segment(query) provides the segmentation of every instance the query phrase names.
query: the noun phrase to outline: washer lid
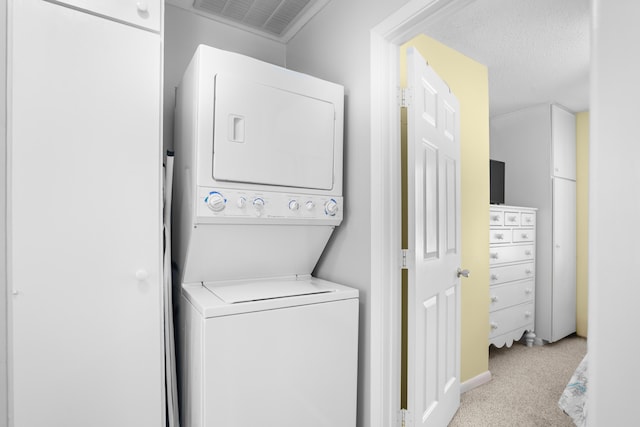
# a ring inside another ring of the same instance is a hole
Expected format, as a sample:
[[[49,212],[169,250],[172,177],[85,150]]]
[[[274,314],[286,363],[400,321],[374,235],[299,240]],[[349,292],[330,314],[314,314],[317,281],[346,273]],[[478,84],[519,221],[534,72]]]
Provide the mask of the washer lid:
[[[281,309],[317,304],[321,304],[350,299],[358,300],[358,290],[350,287],[309,276],[286,277],[217,282],[182,284],[182,296],[205,318],[209,318],[268,310]],[[228,298],[229,302],[225,301],[221,297]],[[231,287],[235,290],[224,290]]]
[[[282,298],[297,296],[334,292],[334,289],[321,288],[308,281],[298,281],[284,280],[282,281],[271,281],[266,283],[262,281],[251,282],[222,286],[214,286],[211,284],[204,284],[210,291],[227,304],[233,304]]]

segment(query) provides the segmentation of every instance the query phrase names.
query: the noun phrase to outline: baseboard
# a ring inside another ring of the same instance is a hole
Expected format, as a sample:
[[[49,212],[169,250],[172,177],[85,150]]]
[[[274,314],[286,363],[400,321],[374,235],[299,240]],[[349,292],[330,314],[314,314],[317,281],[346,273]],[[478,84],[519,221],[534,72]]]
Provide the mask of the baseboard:
[[[491,377],[491,372],[488,370],[460,384],[460,390],[461,394],[471,390],[487,383],[491,380],[492,376]]]

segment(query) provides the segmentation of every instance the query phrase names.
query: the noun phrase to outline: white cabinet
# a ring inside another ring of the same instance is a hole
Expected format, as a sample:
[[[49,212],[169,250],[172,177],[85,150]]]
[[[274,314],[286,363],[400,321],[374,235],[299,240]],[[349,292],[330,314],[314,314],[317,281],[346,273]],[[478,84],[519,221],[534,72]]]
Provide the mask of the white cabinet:
[[[534,330],[535,308],[535,254],[536,232],[536,209],[510,206],[490,206],[490,246],[489,251],[490,273],[490,328],[489,343],[501,347],[506,345],[510,347],[515,340],[519,340],[526,332],[527,345],[531,346],[535,337]]]
[[[494,117],[491,121],[491,131],[490,158],[505,162],[505,201],[509,204],[537,207],[536,283],[535,330],[537,337],[548,342],[554,342],[574,332],[576,328],[576,197],[575,115],[558,106],[545,104]]]
[[[576,181],[576,131],[575,116],[571,113],[563,109],[556,106],[551,106],[551,131],[553,172],[553,176]]]
[[[162,0],[46,0],[66,5],[114,20],[127,23],[154,31],[159,32],[161,25]]]
[[[162,35],[54,3],[37,0],[10,1],[9,111],[8,190],[8,220],[10,233],[8,245],[10,299],[9,316],[10,417],[15,427],[48,426],[164,426],[164,366],[162,317],[161,160],[160,128]]]
[[[553,259],[552,280],[554,284],[575,284],[577,279],[576,262],[576,186],[574,181],[562,179],[553,179]],[[553,320],[552,337],[564,337],[576,331],[576,291],[575,286],[553,286],[551,298],[553,302],[551,316]]]

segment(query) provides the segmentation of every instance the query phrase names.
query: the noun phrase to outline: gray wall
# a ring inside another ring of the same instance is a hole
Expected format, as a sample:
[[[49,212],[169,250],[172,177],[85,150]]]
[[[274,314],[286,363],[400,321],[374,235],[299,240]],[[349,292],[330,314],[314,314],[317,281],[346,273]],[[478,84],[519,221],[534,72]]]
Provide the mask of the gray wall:
[[[370,426],[370,370],[371,314],[370,310],[371,264],[370,166],[371,162],[370,137],[370,30],[408,2],[404,0],[351,0],[331,2],[316,15],[287,45],[287,67],[341,84],[345,87],[344,191],[345,203],[343,224],[337,228],[314,273],[319,277],[357,288],[360,292],[360,321],[358,405],[358,427]]]
[[[6,63],[7,41],[6,37],[7,21],[6,17],[7,11],[7,2],[3,1],[0,5],[0,20],[3,24],[0,31],[0,101],[0,137],[0,242],[0,427],[6,427],[8,423],[7,416],[7,309],[6,298],[7,294],[6,233],[6,111]]]

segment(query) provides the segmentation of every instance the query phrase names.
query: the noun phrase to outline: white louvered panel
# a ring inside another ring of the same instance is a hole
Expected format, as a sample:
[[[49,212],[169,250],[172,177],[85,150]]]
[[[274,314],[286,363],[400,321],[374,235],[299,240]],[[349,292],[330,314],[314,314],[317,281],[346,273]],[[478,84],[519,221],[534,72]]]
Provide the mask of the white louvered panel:
[[[304,14],[315,3],[319,0],[195,0],[194,8],[243,25],[278,36],[282,35],[299,19],[305,19]]]

